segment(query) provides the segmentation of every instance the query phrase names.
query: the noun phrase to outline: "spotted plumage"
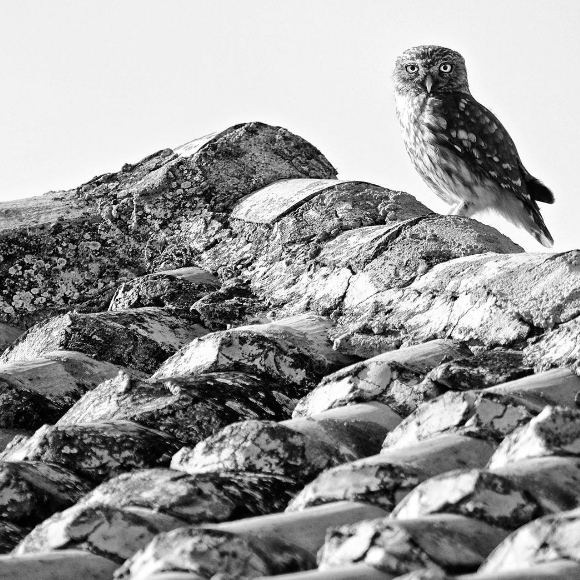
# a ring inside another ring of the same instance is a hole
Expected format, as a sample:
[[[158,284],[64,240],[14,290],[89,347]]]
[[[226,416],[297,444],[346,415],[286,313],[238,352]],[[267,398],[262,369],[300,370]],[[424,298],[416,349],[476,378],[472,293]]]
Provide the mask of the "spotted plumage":
[[[495,116],[471,96],[468,85],[465,61],[459,53],[446,48],[435,46],[420,46],[407,50],[397,58],[393,75],[397,113],[407,151],[417,171],[434,192],[452,207],[450,214],[466,216],[485,210],[494,210],[535,237],[543,246],[552,247],[553,240],[544,222],[536,202],[554,203],[553,193],[526,170],[521,161],[514,143],[507,131]]]

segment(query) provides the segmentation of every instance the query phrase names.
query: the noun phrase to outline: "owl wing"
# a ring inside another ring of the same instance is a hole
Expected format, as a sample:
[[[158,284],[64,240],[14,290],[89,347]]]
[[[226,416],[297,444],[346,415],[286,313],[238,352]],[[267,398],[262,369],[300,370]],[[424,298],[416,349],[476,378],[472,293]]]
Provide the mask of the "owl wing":
[[[553,195],[546,187],[528,173],[523,166],[515,145],[509,134],[494,114],[468,94],[456,93],[442,96],[440,110],[435,111],[436,116],[445,121],[439,125],[433,124],[430,128],[435,135],[437,144],[441,147],[447,148],[466,162],[476,171],[480,172],[514,194],[527,204],[534,203],[532,199],[553,203]],[[532,187],[528,189],[528,183],[533,183]]]

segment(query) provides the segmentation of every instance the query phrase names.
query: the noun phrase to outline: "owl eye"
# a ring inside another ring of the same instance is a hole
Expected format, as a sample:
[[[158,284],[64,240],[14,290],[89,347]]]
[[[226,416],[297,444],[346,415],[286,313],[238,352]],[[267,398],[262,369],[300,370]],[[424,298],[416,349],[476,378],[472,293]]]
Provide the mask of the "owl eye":
[[[414,64],[408,64],[410,65],[406,65],[405,68],[407,72],[412,74],[418,72],[418,66]]]
[[[444,63],[440,65],[439,70],[443,73],[449,73],[452,71],[453,67],[453,65],[449,63]]]

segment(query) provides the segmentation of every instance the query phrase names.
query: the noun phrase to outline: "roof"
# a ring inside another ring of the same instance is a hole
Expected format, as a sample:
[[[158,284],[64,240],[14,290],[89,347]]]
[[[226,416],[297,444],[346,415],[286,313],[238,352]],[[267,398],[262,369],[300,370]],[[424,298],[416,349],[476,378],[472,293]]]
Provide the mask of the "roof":
[[[0,359],[0,441],[9,444],[0,456],[0,550],[0,575],[36,580],[86,578],[149,580],[275,577],[291,580],[426,578],[580,578],[580,557],[575,543],[580,529],[580,446],[579,375],[580,253],[528,254],[496,230],[467,218],[436,215],[408,194],[361,181],[337,180],[336,171],[317,148],[283,128],[248,122],[205,137],[173,151],[166,149],[58,196],[58,205],[43,197],[4,208],[0,221],[0,343],[7,345]]]

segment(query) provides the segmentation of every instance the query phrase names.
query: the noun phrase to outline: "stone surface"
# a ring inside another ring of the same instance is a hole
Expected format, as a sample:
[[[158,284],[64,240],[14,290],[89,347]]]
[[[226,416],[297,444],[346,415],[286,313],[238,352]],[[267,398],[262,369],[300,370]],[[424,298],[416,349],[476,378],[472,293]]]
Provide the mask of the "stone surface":
[[[270,513],[283,510],[296,490],[296,484],[289,478],[264,474],[240,473],[206,473],[190,474],[170,469],[156,468],[134,471],[123,474],[104,482],[83,498],[81,503],[89,505],[108,505],[119,508],[132,507],[143,507],[181,519],[189,523],[217,522]]]
[[[122,420],[70,425],[43,426],[29,438],[16,438],[0,455],[0,459],[7,461],[39,461],[55,463],[68,469],[92,481],[99,482],[123,472],[138,468],[168,465],[172,454],[179,448],[178,442],[172,437],[162,432],[144,427],[128,421]]]
[[[72,472],[58,465],[37,461],[23,461],[11,462],[1,461],[0,466],[0,518],[14,522],[27,527],[38,523],[56,512],[71,506],[92,488],[91,484],[77,476]]]
[[[250,420],[230,425],[200,443],[194,448],[183,448],[172,458],[171,468],[193,473],[222,472],[248,472],[289,477],[298,482],[305,482],[311,480],[324,469],[356,458],[350,450],[337,447],[328,443],[303,434],[281,424],[270,421]]]
[[[333,350],[326,331],[332,326],[326,319],[312,315],[302,315],[266,324],[250,325],[229,330],[216,332],[194,340],[162,364],[151,378],[156,379],[170,379],[187,377],[209,372],[239,371],[272,379],[288,386],[287,396],[299,396],[309,389],[325,374],[353,360]]]
[[[503,440],[489,462],[489,469],[495,469],[516,461],[536,457],[540,457],[552,455],[580,456],[580,410],[547,406],[541,413],[526,425],[523,425]]]
[[[85,395],[58,421],[58,425],[69,425],[107,420],[127,420],[168,433],[185,444],[192,446],[229,424],[246,419],[265,419],[280,420],[287,419],[291,412],[285,397],[268,381],[238,372],[210,373],[179,379],[143,380],[121,373]]]
[[[344,500],[370,503],[390,511],[413,489],[420,483],[433,476],[454,469],[470,467],[483,467],[496,447],[485,441],[457,435],[442,435],[400,449],[388,450],[383,453],[328,469],[323,472],[297,495],[288,506],[287,511],[295,511],[322,504]]]
[[[364,521],[348,526],[343,526],[329,531],[325,544],[319,553],[319,569],[326,570],[357,562],[363,562],[369,564],[393,577],[422,568],[455,573],[475,571],[489,553],[507,536],[508,532],[480,521],[456,515],[425,516],[408,520],[397,520],[386,518]]]
[[[164,571],[189,571],[203,578],[217,578],[226,576],[232,579],[254,578],[296,572],[314,568],[316,564],[315,558],[305,550],[273,537],[261,537],[250,534],[235,534],[221,530],[207,527],[183,528],[159,535],[146,547],[125,563],[115,574],[115,580],[144,580],[152,574]]]
[[[343,303],[351,308],[337,330],[338,343],[343,350],[372,353],[374,347],[384,350],[404,344],[423,342],[437,338],[449,338],[491,347],[520,347],[526,345],[525,340],[553,327],[567,323],[578,315],[579,301],[576,290],[580,273],[578,251],[561,254],[508,254],[501,256],[489,253],[452,259],[437,265],[403,289],[385,289],[367,286],[366,299],[351,281],[349,288],[353,293],[352,301],[346,293]],[[546,365],[536,364],[538,370]]]
[[[478,469],[456,470],[432,477],[418,485],[396,506],[392,516],[398,519],[411,519],[430,514],[443,513],[453,513],[478,519],[508,530],[513,530],[542,515],[542,509],[538,501],[529,492],[506,477]]]
[[[450,359],[471,354],[469,350],[446,340],[436,340],[424,344],[387,352],[346,367],[324,378],[320,384],[297,404],[293,416],[307,416],[340,406],[367,401],[377,401],[389,405],[394,411],[403,416],[407,415],[415,409],[419,403],[442,394],[445,390],[433,388],[429,385],[422,386],[421,382],[428,373],[445,359]]]
[[[17,556],[63,549],[81,549],[114,561],[120,564],[150,542],[158,533],[183,526],[184,522],[178,519],[146,509],[128,508],[123,510],[107,506],[90,506],[78,504],[52,516],[34,528],[18,545],[12,553]]]
[[[489,438],[498,442],[519,426],[528,422],[541,408],[509,396],[481,391],[468,391],[464,392],[448,392],[434,400],[422,404],[385,437],[383,450],[401,448],[436,435],[446,433],[456,433],[476,437]]]
[[[132,308],[149,307],[162,307],[188,312],[192,304],[202,297],[214,291],[220,287],[219,279],[200,268],[191,267],[170,271],[161,271],[141,277],[131,279],[119,286],[111,300],[108,310],[122,310]]]
[[[98,176],[75,190],[4,203],[0,207],[0,253],[4,258],[0,268],[0,278],[3,282],[0,304],[1,323],[34,322],[116,288],[122,280],[154,270],[178,268],[192,265],[192,254],[206,245],[195,234],[197,230],[208,231],[207,240],[221,229],[225,214],[244,196],[274,181],[291,178],[334,178],[337,172],[317,149],[304,140],[284,129],[259,123],[247,123],[231,127],[173,150],[166,149],[149,156],[135,164],[127,164],[118,172]]]
[[[580,509],[544,517],[529,523],[514,532],[495,549],[482,566],[481,571],[487,573],[499,573],[531,567],[538,564],[555,560],[568,559],[579,563],[578,540],[580,536]]]
[[[0,357],[0,363],[10,363],[18,361],[36,359],[51,351],[60,350],[75,350],[94,358],[145,372],[152,372],[166,359],[181,347],[197,337],[207,333],[203,327],[193,324],[185,319],[174,316],[160,308],[148,308],[92,314],[80,314],[73,311],[40,323],[29,330],[11,347]]]

